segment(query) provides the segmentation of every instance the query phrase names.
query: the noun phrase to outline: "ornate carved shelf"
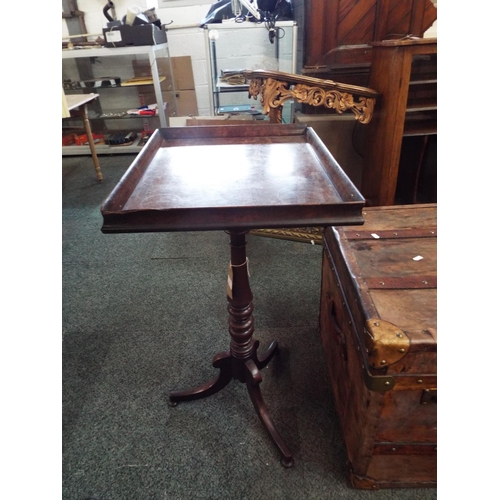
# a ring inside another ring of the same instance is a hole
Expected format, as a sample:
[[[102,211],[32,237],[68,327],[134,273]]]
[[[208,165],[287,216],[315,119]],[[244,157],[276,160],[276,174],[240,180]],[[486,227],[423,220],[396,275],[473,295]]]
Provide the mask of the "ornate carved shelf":
[[[333,81],[275,71],[257,70],[246,70],[242,72],[249,83],[249,95],[255,99],[260,96],[264,114],[269,114],[271,122],[282,123],[281,115],[283,104],[287,101],[292,99],[298,102],[315,106],[322,106],[333,110],[340,114],[346,111],[351,111],[359,122],[365,124],[369,123],[372,117],[376,99],[380,95],[374,90],[363,87],[339,83]]]

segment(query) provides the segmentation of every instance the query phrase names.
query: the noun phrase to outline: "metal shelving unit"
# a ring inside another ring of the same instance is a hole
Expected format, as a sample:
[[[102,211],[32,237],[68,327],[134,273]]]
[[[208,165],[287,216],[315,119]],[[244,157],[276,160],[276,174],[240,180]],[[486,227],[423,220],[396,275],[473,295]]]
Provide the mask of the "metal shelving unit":
[[[205,25],[205,41],[209,79],[209,88],[210,106],[213,115],[221,114],[221,109],[233,106],[237,108],[243,105],[255,107],[255,111],[251,111],[254,115],[260,108],[260,102],[248,98],[248,85],[243,84],[229,85],[221,80],[221,74],[226,71],[234,71],[246,69],[268,69],[292,73],[296,73],[297,35],[297,25],[295,21],[277,21],[275,27],[279,33],[272,44],[269,39],[268,32],[264,23],[247,22],[236,22],[231,20],[223,22]],[[288,115],[293,114],[290,108]],[[288,113],[284,109],[284,117]]]
[[[159,119],[160,127],[168,127],[168,120],[163,99],[159,72],[157,62],[157,57],[165,57],[169,60],[170,74],[173,75],[168,48],[168,43],[163,44],[143,46],[119,47],[115,48],[99,47],[76,49],[66,49],[62,50],[62,59],[95,58],[107,58],[121,56],[135,56],[139,55],[148,56],[150,65],[155,96],[159,111],[158,116],[139,116],[119,117],[115,118],[111,117],[94,118],[100,120],[126,120],[141,119],[145,120],[154,119]],[[138,145],[140,137],[131,144],[123,146],[96,145],[96,150],[98,154],[136,153],[143,149]],[[62,147],[62,155],[84,155],[89,154],[88,146],[82,146],[71,145]],[[102,89],[101,92],[108,91],[118,92],[122,88],[130,88],[130,86],[125,87],[117,87]],[[100,93],[100,88],[89,88],[93,92]],[[171,89],[175,94],[175,86]],[[85,88],[80,90],[84,92]]]

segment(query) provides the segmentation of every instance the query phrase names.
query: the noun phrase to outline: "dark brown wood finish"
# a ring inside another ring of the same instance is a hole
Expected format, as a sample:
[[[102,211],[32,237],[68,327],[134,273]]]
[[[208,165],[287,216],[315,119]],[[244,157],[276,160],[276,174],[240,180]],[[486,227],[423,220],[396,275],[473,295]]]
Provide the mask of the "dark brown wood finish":
[[[256,412],[278,450],[284,467],[291,467],[294,462],[292,454],[274,424],[260,391],[261,371],[270,361],[279,347],[273,341],[261,357],[257,356],[258,341],[254,340],[253,299],[248,278],[245,234],[249,229],[267,227],[324,226],[335,224],[363,224],[361,212],[365,201],[311,128],[302,126],[284,125],[224,126],[170,128],[157,130],[102,206],[103,223],[102,231],[106,233],[200,230],[226,230],[230,235],[231,257],[227,291],[230,341],[229,351],[218,353],[213,360],[213,366],[220,371],[213,380],[193,389],[171,392],[169,396],[171,404],[208,397],[223,389],[233,379],[245,383]]]
[[[333,73],[335,80],[367,86],[372,53],[371,43],[391,38],[401,38],[409,35],[420,37],[429,29],[437,18],[437,9],[430,0],[314,0],[305,3],[305,49],[303,74],[323,78],[330,78]]]
[[[373,118],[366,131],[363,173],[361,190],[369,205],[382,206],[394,204],[400,164],[400,158],[403,136],[409,132],[410,125],[408,119],[408,100],[410,89],[412,68],[415,56],[437,54],[437,39],[412,39],[396,40],[373,43],[373,58],[370,76],[370,85],[376,86],[382,95]],[[433,116],[424,115],[426,122],[432,122],[427,127],[427,133],[436,133],[435,100],[433,104],[421,106],[424,111],[429,110],[433,112]],[[420,133],[426,133],[423,129]]]
[[[259,386],[262,380],[262,376],[260,372],[271,360],[278,348],[277,343],[273,341],[265,352],[262,358],[257,353],[259,342],[253,339],[254,326],[252,294],[248,278],[248,264],[245,247],[246,243],[245,232],[230,231],[231,261],[228,282],[228,294],[229,332],[231,337],[230,350],[216,355],[213,361],[213,367],[219,369],[218,375],[211,381],[199,387],[185,391],[172,391],[169,396],[170,402],[174,406],[183,401],[195,400],[210,396],[221,390],[233,379],[246,383],[247,389],[255,409],[261,421],[278,450],[281,456],[281,462],[284,467],[288,468],[293,466],[294,462],[292,454],[276,427],[264,401]]]
[[[185,127],[158,129],[101,208],[104,220],[103,232],[165,231],[246,229],[311,226],[324,226],[332,224],[362,224],[361,211],[365,201],[311,128],[293,125],[263,125],[249,127],[237,125],[233,126]]]
[[[381,59],[379,43],[385,44],[395,40],[421,38],[437,19],[437,9],[430,0],[313,0],[305,3],[305,41],[302,74],[375,89],[383,95],[377,102],[374,117],[368,126],[366,142],[367,151],[362,152],[366,163],[363,170],[361,191],[369,205],[389,205],[395,203],[436,202],[434,174],[425,175],[424,158],[434,148],[423,138],[437,125],[436,102],[436,85],[431,85],[428,89],[429,96],[425,104],[424,84],[415,92],[411,84],[414,79],[406,76],[407,63],[395,54],[390,58],[384,55],[384,67],[380,69]],[[405,161],[406,165],[400,171],[399,166],[403,137],[413,136],[410,141],[413,145],[410,155],[420,160]],[[306,114],[323,114],[328,111],[323,108],[302,104],[302,111]],[[423,183],[422,188],[424,195],[417,199],[417,188],[420,179]],[[414,93],[420,94],[416,110],[412,103]],[[395,198],[399,174],[401,196]],[[421,145],[417,144],[416,136],[422,138]]]
[[[331,378],[333,391],[350,465],[351,483],[358,488],[431,486],[436,484],[437,325],[436,268],[436,204],[367,208],[363,210],[365,224],[360,232],[352,228],[325,229],[320,319],[320,330]]]

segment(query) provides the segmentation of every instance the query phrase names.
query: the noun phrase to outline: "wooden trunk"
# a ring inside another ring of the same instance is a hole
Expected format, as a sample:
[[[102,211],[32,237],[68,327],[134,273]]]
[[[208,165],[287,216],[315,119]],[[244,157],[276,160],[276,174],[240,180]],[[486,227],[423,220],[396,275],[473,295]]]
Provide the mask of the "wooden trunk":
[[[437,205],[407,205],[403,206],[373,207],[363,209],[365,224],[360,227],[330,227],[325,230],[324,243],[320,320],[321,335],[331,378],[335,402],[350,465],[350,479],[353,487],[366,489],[435,486],[437,479],[437,376],[436,372],[437,340],[437,273],[436,269]]]

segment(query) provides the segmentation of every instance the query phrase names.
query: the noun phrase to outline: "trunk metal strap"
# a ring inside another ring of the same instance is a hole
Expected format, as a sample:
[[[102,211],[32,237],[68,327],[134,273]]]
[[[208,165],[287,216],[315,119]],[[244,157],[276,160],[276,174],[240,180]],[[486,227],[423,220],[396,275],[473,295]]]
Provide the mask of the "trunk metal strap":
[[[437,288],[437,276],[403,276],[399,277],[377,277],[365,278],[367,285],[370,289],[430,289]]]
[[[398,229],[384,230],[375,230],[371,231],[367,230],[344,230],[344,234],[349,240],[378,239],[372,235],[375,234],[381,239],[420,238],[437,237],[437,227],[429,227],[425,228],[415,228],[396,230]]]

